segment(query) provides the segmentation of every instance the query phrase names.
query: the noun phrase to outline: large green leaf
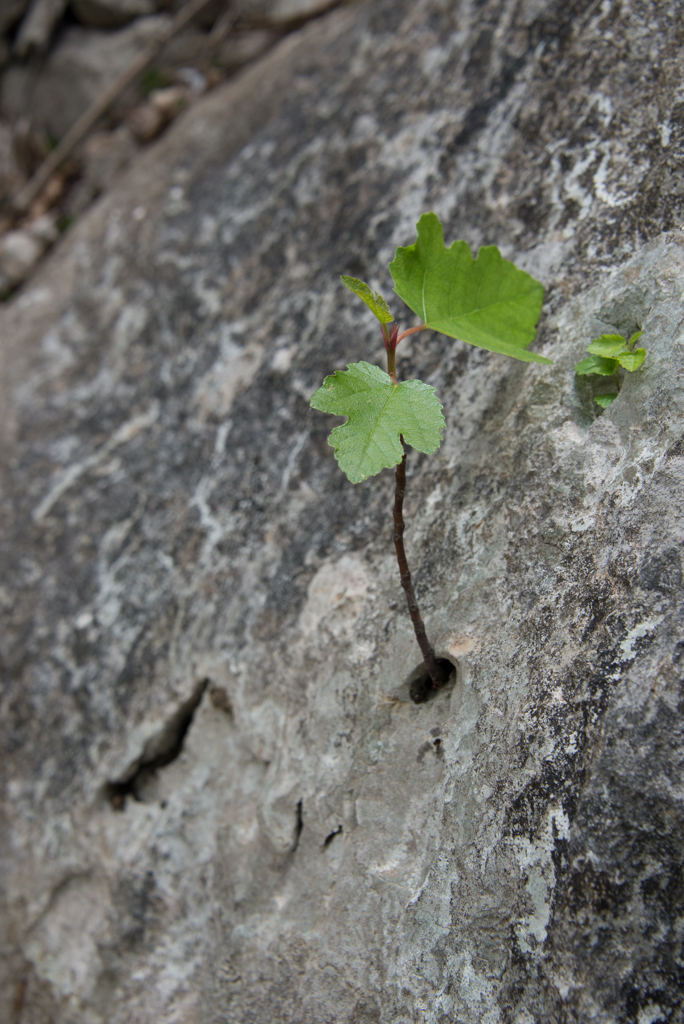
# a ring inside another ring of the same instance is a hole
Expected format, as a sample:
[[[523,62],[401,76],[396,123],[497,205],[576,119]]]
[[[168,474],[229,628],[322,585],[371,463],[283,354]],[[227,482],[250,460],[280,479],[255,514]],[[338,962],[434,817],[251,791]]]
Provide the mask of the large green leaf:
[[[441,406],[433,388],[418,380],[409,380],[396,384],[389,375],[376,366],[363,361],[349,365],[346,371],[338,371],[326,377],[323,384],[314,394],[310,403],[312,408],[329,413],[348,416],[348,421],[332,431],[328,442],[334,447],[336,460],[351,482],[357,483],[399,463],[404,456],[400,436],[414,448],[430,455],[441,445],[441,432],[445,425]]]
[[[344,285],[357,295],[367,305],[382,324],[391,323],[394,319],[387,302],[379,292],[373,292],[369,286],[364,282],[358,279],[344,275],[342,275],[341,279]]]
[[[543,285],[503,258],[496,246],[481,247],[475,260],[466,241],[456,241],[447,249],[445,245],[442,225],[434,212],[421,215],[417,226],[418,236],[414,245],[398,249],[390,268],[397,293],[428,327],[476,346],[527,362],[549,363],[553,361],[525,349],[534,339],[543,301]]]

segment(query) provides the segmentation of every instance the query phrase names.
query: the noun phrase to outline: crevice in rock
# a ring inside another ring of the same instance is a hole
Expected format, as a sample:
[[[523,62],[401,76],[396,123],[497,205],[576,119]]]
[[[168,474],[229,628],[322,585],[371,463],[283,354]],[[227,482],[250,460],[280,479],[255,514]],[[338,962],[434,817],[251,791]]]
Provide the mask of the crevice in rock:
[[[174,761],[182,751],[185,739],[196,710],[207,687],[211,685],[211,681],[205,678],[197,684],[191,696],[181,704],[155,736],[151,737],[146,744],[141,757],[136,760],[122,778],[107,782],[104,788],[104,795],[115,810],[124,810],[127,796],[131,796],[138,801],[145,802],[144,791],[158,770]]]
[[[341,824],[329,834],[324,841],[323,848],[327,848],[332,842],[336,836],[343,832],[343,827]]]
[[[300,838],[303,828],[303,799],[300,799],[297,804],[296,811],[296,819],[294,839],[292,849],[292,853],[294,853],[298,847]]]
[[[409,676],[407,682],[411,699],[416,704],[425,702],[434,698],[442,691],[453,686],[456,680],[457,672],[456,665],[448,658],[437,658],[438,664],[448,670],[450,674],[446,683],[439,689],[435,689],[424,663],[420,663]]]

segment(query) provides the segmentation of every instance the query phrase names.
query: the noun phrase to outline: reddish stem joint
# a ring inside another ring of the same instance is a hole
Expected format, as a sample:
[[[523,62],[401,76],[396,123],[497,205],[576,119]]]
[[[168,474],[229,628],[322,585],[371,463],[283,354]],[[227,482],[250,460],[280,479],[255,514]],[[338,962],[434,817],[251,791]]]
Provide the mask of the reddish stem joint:
[[[398,343],[398,324],[395,323],[391,331],[388,336],[387,329],[387,325],[383,323],[381,326],[384,344],[387,352],[394,351]]]

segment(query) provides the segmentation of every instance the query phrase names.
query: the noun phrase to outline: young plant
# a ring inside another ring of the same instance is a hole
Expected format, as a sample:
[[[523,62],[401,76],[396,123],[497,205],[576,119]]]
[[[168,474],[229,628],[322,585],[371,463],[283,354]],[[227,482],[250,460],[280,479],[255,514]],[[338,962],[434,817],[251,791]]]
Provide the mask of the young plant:
[[[456,241],[446,249],[442,225],[434,213],[423,214],[418,221],[416,243],[398,250],[389,267],[397,294],[422,321],[419,325],[400,332],[386,300],[361,280],[344,276],[341,281],[369,307],[379,321],[387,357],[387,372],[364,360],[328,375],[311,399],[311,408],[349,418],[328,437],[339,465],[353,484],[362,481],[386,468],[396,467],[393,536],[401,579],[416,637],[433,687],[438,690],[447,680],[452,666],[436,658],[417,603],[404,548],[403,504],[406,482],[406,443],[424,454],[433,454],[441,443],[445,420],[434,388],[418,380],[397,381],[395,352],[399,343],[409,335],[429,328],[479,347],[526,362],[548,363],[552,361],[526,349],[534,338],[543,300],[543,285],[502,257],[496,246],[481,247],[475,259],[466,241]],[[419,687],[410,694],[416,702],[427,699],[427,690]]]
[[[630,372],[637,370],[643,364],[647,351],[643,348],[634,349],[634,345],[641,337],[643,332],[638,329],[627,342],[623,336],[615,334],[604,334],[592,341],[588,348],[590,355],[576,365],[575,370],[579,376],[605,376],[613,378],[616,390],[592,396],[593,400],[604,409],[611,405],[621,390],[620,371],[621,367]]]

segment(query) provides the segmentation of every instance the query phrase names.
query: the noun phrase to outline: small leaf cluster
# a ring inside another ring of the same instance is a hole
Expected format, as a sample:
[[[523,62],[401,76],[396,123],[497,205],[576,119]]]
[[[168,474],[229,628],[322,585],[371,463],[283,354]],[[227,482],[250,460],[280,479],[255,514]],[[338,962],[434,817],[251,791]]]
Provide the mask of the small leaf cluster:
[[[429,328],[489,351],[505,354],[521,361],[543,363],[552,362],[526,348],[534,339],[543,301],[543,285],[502,257],[496,246],[483,246],[474,258],[466,241],[456,241],[446,248],[442,224],[433,212],[421,215],[417,227],[417,240],[413,245],[398,248],[390,267],[396,293],[423,322],[400,335],[389,305],[383,296],[355,277],[342,276],[342,282],[368,306],[379,321],[388,358],[388,373],[367,362],[358,362],[328,376],[310,400],[311,408],[349,418],[346,422],[332,431],[329,440],[341,469],[354,484],[402,462],[404,441],[420,452],[431,454],[438,449],[445,424],[440,403],[432,387],[417,380],[397,381],[394,369],[395,350],[404,335]]]
[[[644,333],[639,329],[627,341],[623,336],[616,334],[604,334],[592,341],[588,348],[590,355],[576,365],[575,370],[579,376],[613,376],[617,390],[594,396],[594,401],[604,409],[610,406],[617,397],[620,390],[619,370],[623,368],[631,373],[641,366],[646,356],[646,349],[634,347]]]

